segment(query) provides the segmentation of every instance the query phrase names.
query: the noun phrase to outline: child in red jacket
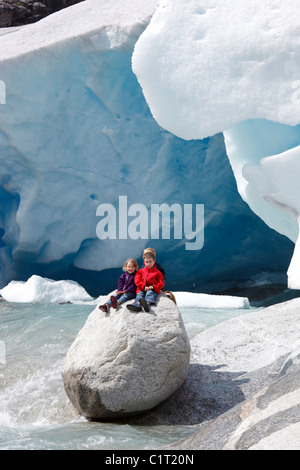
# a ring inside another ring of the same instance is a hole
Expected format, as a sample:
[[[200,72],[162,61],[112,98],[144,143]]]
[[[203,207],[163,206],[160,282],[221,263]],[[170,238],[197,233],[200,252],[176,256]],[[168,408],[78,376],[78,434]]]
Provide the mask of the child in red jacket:
[[[127,308],[131,311],[137,312],[141,311],[143,307],[146,312],[149,312],[150,305],[155,305],[157,297],[164,285],[164,278],[161,272],[156,268],[155,263],[156,261],[154,253],[144,253],[143,259],[145,267],[139,270],[138,271],[135,276],[135,283],[137,287],[137,295],[133,304],[127,305]]]

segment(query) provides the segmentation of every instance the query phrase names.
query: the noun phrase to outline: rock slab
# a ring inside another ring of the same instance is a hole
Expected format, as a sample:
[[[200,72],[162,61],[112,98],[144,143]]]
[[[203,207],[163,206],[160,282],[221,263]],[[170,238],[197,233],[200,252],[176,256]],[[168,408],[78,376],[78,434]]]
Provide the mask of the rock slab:
[[[203,364],[199,375],[189,376],[182,389],[170,399],[177,400],[177,406],[168,402],[169,410],[178,408],[178,401],[184,392],[185,398],[181,397],[181,413],[189,409],[200,426],[198,430],[190,436],[169,446],[168,448],[190,450],[300,450],[300,444],[300,325],[300,298],[235,318],[201,333],[191,340],[192,352],[190,374],[196,362]],[[185,412],[185,419],[190,416]]]
[[[96,420],[114,419],[151,409],[168,398],[182,385],[188,374],[190,359],[190,343],[178,308],[165,294],[161,294],[156,306],[152,307],[149,313],[144,312],[134,313],[129,311],[124,303],[118,310],[110,309],[109,314],[104,314],[96,307],[89,317],[67,353],[62,373],[65,390],[74,407],[85,417]]]

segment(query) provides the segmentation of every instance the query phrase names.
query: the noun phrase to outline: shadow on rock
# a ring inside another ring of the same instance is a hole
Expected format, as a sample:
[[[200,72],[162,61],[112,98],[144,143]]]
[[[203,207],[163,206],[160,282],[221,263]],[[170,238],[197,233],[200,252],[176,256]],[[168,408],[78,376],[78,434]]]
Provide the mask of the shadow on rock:
[[[142,414],[126,418],[124,421],[129,424],[150,425],[197,425],[215,418],[245,400],[245,396],[241,389],[242,385],[248,382],[248,378],[243,377],[244,372],[236,373],[220,371],[223,365],[213,367],[196,364],[191,364],[187,378],[183,385],[170,397],[166,401],[149,411]]]

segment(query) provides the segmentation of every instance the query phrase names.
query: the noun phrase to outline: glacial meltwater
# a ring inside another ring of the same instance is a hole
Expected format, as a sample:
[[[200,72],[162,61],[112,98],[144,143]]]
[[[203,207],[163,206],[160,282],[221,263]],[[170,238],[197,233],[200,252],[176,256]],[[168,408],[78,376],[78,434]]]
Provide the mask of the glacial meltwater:
[[[107,450],[156,449],[182,438],[197,430],[192,426],[135,426],[124,424],[89,422],[74,410],[65,393],[61,376],[61,369],[66,353],[94,306],[83,304],[69,304],[13,303],[2,301],[0,307],[0,449],[21,450],[73,450],[82,449]],[[233,317],[250,312],[246,309],[224,309],[180,308],[181,313],[188,333],[191,337],[209,327]]]

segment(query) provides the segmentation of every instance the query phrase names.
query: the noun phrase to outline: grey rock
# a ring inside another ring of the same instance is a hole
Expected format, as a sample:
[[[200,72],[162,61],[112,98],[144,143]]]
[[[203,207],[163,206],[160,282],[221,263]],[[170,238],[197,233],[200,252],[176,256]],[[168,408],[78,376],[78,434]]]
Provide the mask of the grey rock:
[[[151,409],[165,400],[182,385],[188,374],[190,359],[190,343],[177,307],[165,294],[160,294],[157,306],[152,306],[149,313],[144,312],[134,313],[129,311],[125,304],[117,310],[111,309],[109,314],[104,314],[97,308],[92,312],[67,353],[62,372],[63,381],[67,395],[74,406],[82,415],[90,419],[114,419]]]
[[[12,6],[3,2],[0,2],[0,27],[4,27],[11,26],[13,23],[14,10]]]
[[[239,404],[252,397],[264,387],[272,383],[280,371],[286,355],[291,353],[291,348],[298,342],[300,326],[300,298],[288,302],[237,317],[208,329],[191,339],[191,362],[188,376],[182,387],[165,402],[153,410],[139,417],[134,417],[128,422],[135,424],[156,425],[180,425],[199,426],[216,418]]]
[[[16,1],[14,0],[2,0],[0,3],[0,27],[4,27],[19,26],[35,22],[59,10],[80,2],[85,0],[41,0],[43,1],[25,0]]]
[[[297,364],[289,365],[284,374],[280,373],[272,383],[263,388],[251,398],[243,402],[210,422],[203,424],[198,431],[187,438],[170,445],[169,449],[208,450],[300,450],[300,424],[299,420],[300,402],[300,391],[299,387],[300,371],[300,355],[299,353]]]
[[[242,316],[219,325],[197,336],[192,344],[192,363],[196,361],[210,362],[210,367],[198,382],[201,393],[195,393],[194,398],[197,403],[201,402],[205,409],[201,416],[195,403],[190,405],[195,411],[195,422],[199,419],[198,430],[190,436],[169,446],[168,449],[211,450],[256,450],[260,449],[277,450],[300,450],[300,424],[299,420],[300,402],[300,341],[299,337],[300,317],[300,300],[295,300],[274,306],[256,313]],[[218,378],[214,375],[218,369]],[[190,383],[187,379],[185,387]]]

